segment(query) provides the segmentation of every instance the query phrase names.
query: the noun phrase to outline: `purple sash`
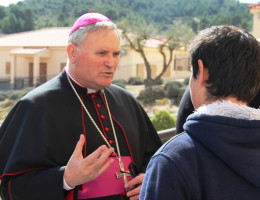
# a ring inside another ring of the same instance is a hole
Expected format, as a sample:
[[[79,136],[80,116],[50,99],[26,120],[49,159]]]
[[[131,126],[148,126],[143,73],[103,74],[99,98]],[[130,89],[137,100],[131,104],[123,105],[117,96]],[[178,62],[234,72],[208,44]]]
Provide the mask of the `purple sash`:
[[[127,191],[124,187],[124,182],[123,177],[121,178],[117,178],[115,174],[120,172],[120,168],[116,157],[111,157],[107,159],[113,159],[114,161],[105,172],[95,179],[89,182],[82,185],[83,189],[78,191],[78,199],[82,199],[95,198],[114,195],[119,194],[125,193]],[[121,159],[124,165],[124,170],[128,172],[128,167],[132,160],[130,156],[124,156],[126,157],[121,157]],[[133,178],[131,176],[127,176],[127,180],[129,181]]]

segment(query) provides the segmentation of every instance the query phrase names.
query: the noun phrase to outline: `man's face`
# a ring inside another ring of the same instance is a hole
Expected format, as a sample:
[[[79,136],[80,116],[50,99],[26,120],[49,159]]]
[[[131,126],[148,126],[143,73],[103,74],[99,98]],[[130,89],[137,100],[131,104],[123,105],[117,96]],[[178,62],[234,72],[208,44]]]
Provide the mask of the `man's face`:
[[[117,33],[113,30],[103,29],[105,30],[92,32],[88,34],[81,47],[76,50],[75,57],[73,64],[74,66],[72,71],[70,72],[74,79],[82,85],[89,88],[98,90],[110,85],[112,81],[119,60],[120,48],[120,42]]]

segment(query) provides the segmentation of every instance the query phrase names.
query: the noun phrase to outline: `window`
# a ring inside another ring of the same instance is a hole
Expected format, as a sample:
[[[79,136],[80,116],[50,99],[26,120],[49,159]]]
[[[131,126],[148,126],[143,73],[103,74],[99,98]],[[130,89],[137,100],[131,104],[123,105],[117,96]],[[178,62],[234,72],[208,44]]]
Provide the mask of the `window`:
[[[11,63],[10,62],[6,62],[6,68],[5,72],[8,76],[9,75],[11,74]]]
[[[183,71],[183,67],[181,66],[177,66],[177,71]]]

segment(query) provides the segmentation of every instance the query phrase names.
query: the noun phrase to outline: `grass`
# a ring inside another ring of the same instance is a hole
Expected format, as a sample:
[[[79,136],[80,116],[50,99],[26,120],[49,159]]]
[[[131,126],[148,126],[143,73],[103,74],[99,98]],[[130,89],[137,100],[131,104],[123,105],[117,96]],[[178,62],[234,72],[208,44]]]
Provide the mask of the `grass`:
[[[33,88],[26,88],[22,90],[15,90],[3,92],[0,92],[0,121],[3,121],[11,109],[18,100],[23,96],[29,92]]]

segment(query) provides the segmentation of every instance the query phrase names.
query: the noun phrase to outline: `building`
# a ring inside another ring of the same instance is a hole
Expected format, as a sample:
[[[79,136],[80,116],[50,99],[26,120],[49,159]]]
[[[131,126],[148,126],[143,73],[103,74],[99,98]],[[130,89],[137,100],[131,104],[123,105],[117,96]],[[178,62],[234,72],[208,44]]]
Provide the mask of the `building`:
[[[67,56],[66,55],[66,48],[67,43],[66,39],[69,33],[70,28],[51,28],[49,29],[44,29],[33,31],[12,34],[0,37],[0,54],[1,58],[0,63],[0,77],[2,84],[2,88],[8,88],[8,82],[11,88],[17,89],[29,86],[36,86],[45,82],[53,77],[58,74],[62,70],[66,63]],[[5,85],[2,83],[6,83]]]
[[[252,5],[250,5],[248,6],[248,10],[253,14],[253,28],[252,33],[254,36],[254,37],[258,38],[259,41],[260,37],[260,3]]]
[[[40,85],[60,73],[66,64],[67,59],[66,48],[70,27],[62,27],[58,28],[47,28],[39,30],[24,32],[0,36],[0,89],[18,89],[27,87]],[[122,40],[122,53],[114,79],[123,79],[128,80],[129,78],[138,76],[142,78],[146,78],[146,71],[141,56],[136,52],[128,47],[126,43]],[[174,59],[170,67],[163,77],[167,79],[182,77],[180,78],[189,77],[189,70],[188,72],[189,63],[188,52],[182,51],[174,51]],[[145,51],[149,61],[152,65],[152,75],[155,76],[159,74],[162,68],[162,56],[158,51],[157,47],[162,41],[158,39],[152,39],[147,41]]]
[[[117,70],[114,79],[123,79],[127,80],[131,77],[140,77],[144,79],[146,78],[146,70],[143,59],[140,54],[135,51],[129,47],[128,43],[122,40],[122,51],[121,56]],[[172,62],[165,73],[163,74],[162,78],[167,81],[172,79],[183,78],[189,77],[190,73],[189,68],[190,64],[189,61],[189,53],[183,50],[173,51],[173,58]],[[156,38],[153,38],[146,41],[144,50],[148,60],[151,65],[151,71],[152,77],[154,77],[161,73],[163,66],[163,59],[162,55],[158,52],[158,46],[164,42],[160,39]],[[169,52],[165,51],[167,59],[169,58]]]

